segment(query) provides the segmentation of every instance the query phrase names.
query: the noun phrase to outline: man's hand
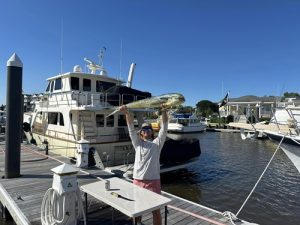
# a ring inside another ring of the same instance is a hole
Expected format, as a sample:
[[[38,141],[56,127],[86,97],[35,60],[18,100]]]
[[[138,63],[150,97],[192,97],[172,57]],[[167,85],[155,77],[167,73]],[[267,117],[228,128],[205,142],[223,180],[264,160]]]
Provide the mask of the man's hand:
[[[128,124],[133,124],[133,120],[130,114],[129,113],[127,108],[126,105],[121,105],[123,106],[120,106],[119,110],[125,114],[126,118],[127,125]]]
[[[128,111],[126,105],[121,105],[123,106],[120,106],[119,110],[125,114],[128,114]]]
[[[168,121],[168,117],[166,112],[167,110],[166,106],[163,102],[163,104],[161,104],[162,120],[164,124],[165,123]]]
[[[164,102],[162,105],[161,103],[161,111],[160,109],[161,112],[166,111],[167,111],[167,106]]]

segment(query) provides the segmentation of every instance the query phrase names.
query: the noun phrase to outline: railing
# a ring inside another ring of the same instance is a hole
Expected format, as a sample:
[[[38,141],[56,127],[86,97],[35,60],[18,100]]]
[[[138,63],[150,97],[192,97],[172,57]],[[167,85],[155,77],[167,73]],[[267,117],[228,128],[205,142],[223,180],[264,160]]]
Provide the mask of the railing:
[[[123,104],[127,104],[134,101],[140,100],[146,98],[144,96],[129,94],[121,94],[101,93],[95,93],[97,94],[89,93],[82,93],[78,92],[76,93],[72,93],[72,100],[74,100],[77,102],[77,106],[96,106],[100,105],[105,107],[114,106],[119,106]]]
[[[100,93],[77,92],[65,91],[67,92],[62,92],[46,94],[40,99],[43,100],[39,102],[40,106],[45,107],[49,107],[53,106],[57,107],[59,105],[78,106],[76,107],[85,106],[99,106],[106,107],[115,106],[119,106],[123,104],[127,104],[134,101],[145,99],[146,97],[140,95],[126,94],[122,94]]]

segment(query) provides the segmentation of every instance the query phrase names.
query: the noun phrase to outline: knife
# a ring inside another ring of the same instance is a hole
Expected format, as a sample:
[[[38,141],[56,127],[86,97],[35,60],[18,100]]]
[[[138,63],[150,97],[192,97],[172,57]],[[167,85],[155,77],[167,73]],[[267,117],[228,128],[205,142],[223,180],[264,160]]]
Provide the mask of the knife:
[[[130,201],[134,201],[134,200],[127,198],[115,192],[111,192],[111,196],[112,195],[116,197],[124,199]]]

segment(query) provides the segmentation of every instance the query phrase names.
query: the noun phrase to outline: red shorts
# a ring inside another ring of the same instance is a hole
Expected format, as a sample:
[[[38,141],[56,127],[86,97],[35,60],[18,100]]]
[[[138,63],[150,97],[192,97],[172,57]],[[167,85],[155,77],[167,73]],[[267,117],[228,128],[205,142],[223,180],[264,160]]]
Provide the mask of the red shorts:
[[[161,184],[160,179],[154,180],[140,180],[134,179],[133,181],[133,185],[134,184],[138,186],[154,192],[158,194],[161,194]]]

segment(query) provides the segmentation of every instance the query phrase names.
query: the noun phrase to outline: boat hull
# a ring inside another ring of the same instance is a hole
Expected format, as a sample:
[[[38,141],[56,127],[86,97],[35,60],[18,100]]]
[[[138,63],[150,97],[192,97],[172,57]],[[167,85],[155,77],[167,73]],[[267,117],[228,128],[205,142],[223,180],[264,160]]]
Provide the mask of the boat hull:
[[[101,167],[105,167],[110,166],[121,165],[131,163],[134,161],[134,155],[135,153],[131,141],[122,141],[118,142],[96,143],[90,143],[88,148],[95,148],[96,152],[100,158],[101,162],[95,162]],[[78,143],[74,141],[63,140],[49,136],[44,136],[33,133],[33,137],[36,141],[37,145],[45,148],[44,140],[47,140],[48,144],[48,149],[53,153],[65,156],[71,158],[77,158],[77,153]]]
[[[300,137],[285,136],[284,140],[283,138],[283,143],[291,145],[298,146],[299,148],[299,152],[300,150]],[[268,138],[275,141],[280,142],[283,136],[284,136],[283,134],[267,132],[263,132],[268,136]]]
[[[168,128],[168,132],[171,133],[200,133],[205,131],[206,129],[206,125],[192,126],[183,126],[179,124],[169,124]]]
[[[96,159],[96,164],[102,168],[115,166],[122,165],[127,165],[134,162],[135,152],[133,147],[131,141],[122,141],[118,142],[96,143],[89,143],[89,148],[95,148],[97,156]],[[182,165],[198,158],[201,153],[200,144],[198,139],[189,139],[179,140],[167,139],[161,151],[160,162],[163,166],[168,167],[180,164]],[[53,153],[65,156],[71,158],[77,158],[77,153],[78,143],[74,141],[63,140],[49,136],[40,135],[40,134],[33,133],[33,137],[36,141],[36,144],[44,148],[46,147],[45,140],[47,140],[48,146],[48,150]]]
[[[285,153],[292,162],[299,172],[300,174],[300,138],[299,136],[295,137],[289,136],[285,136],[280,147]],[[269,133],[268,131],[267,135],[270,139],[276,141],[276,142],[280,142],[282,140],[283,136],[283,134],[277,134]]]

